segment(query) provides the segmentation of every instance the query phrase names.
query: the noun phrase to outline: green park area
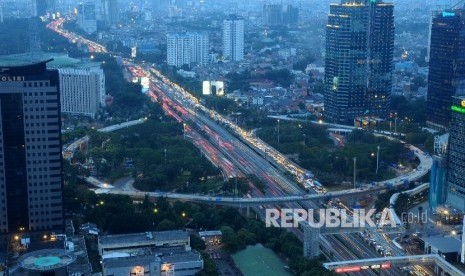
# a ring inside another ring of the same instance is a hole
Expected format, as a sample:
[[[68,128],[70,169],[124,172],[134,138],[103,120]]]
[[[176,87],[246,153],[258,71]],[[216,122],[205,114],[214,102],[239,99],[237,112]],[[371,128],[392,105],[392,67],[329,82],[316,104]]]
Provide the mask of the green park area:
[[[249,246],[245,249],[233,255],[233,258],[236,264],[245,276],[283,276],[292,275],[286,270],[285,265],[276,255],[272,250],[262,246],[261,244],[256,244],[258,245]]]
[[[278,129],[278,123],[275,119],[271,124],[269,123],[257,130],[256,135],[306,169],[311,170],[323,184],[331,186],[352,183],[354,167],[354,158],[356,158],[356,170],[358,182],[367,183],[389,179],[413,169],[417,164],[414,154],[407,149],[403,143],[383,137],[377,136],[370,132],[362,130],[355,130],[345,136],[331,137],[325,126],[302,122],[295,122],[280,120]]]
[[[89,150],[76,153],[76,159],[80,162],[85,162],[92,168],[91,173],[112,183],[119,178],[130,176],[135,179],[134,187],[144,191],[153,191],[157,190],[187,192],[207,192],[219,185],[223,186],[223,179],[219,171],[201,153],[195,146],[188,141],[183,139],[182,128],[178,123],[167,118],[162,120],[152,117],[142,124],[110,133],[104,133],[93,131],[90,134]]]

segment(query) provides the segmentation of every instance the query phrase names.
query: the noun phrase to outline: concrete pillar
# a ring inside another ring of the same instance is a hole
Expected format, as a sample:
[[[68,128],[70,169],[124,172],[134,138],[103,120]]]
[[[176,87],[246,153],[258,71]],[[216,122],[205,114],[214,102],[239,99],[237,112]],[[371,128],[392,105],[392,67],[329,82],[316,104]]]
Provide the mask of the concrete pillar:
[[[304,232],[303,253],[304,257],[309,258],[314,258],[319,256],[320,254],[319,241],[320,230],[321,229],[312,227],[307,223],[303,222],[301,224],[303,228]]]
[[[247,206],[246,213],[246,214],[247,219],[250,215],[250,206]]]

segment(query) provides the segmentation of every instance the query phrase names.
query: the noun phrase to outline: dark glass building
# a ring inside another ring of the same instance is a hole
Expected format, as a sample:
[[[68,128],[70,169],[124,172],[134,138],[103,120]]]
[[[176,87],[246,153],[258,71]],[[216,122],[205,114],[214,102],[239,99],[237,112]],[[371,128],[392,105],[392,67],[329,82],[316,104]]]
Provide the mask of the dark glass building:
[[[439,12],[432,19],[430,49],[427,103],[427,121],[430,126],[437,129],[448,129],[451,117],[450,107],[452,102],[452,96],[460,95],[464,95],[465,83],[465,29],[464,10],[459,10]]]
[[[0,234],[19,234],[23,232],[60,232],[63,228],[63,221],[61,143],[58,70],[46,70],[46,61],[35,64],[11,67],[0,67]]]
[[[463,146],[465,143],[465,97],[461,96],[462,97],[451,97],[451,104],[449,107],[451,117],[448,152],[447,183],[447,203],[453,207],[462,211],[465,211],[465,147]]]
[[[331,4],[326,31],[325,85],[325,105],[324,116],[329,121],[344,124],[353,124],[355,117],[363,115],[377,116],[384,118],[388,115],[392,85],[394,34],[394,27],[393,4],[383,2],[379,0],[369,0],[350,1],[342,0],[340,4]]]

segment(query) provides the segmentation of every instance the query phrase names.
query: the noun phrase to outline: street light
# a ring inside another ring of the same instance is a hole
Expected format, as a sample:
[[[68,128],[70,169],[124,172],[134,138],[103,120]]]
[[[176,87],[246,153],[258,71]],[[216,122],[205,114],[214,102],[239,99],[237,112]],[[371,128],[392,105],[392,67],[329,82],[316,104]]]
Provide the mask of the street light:
[[[379,153],[380,147],[378,144],[377,149],[377,153],[376,168],[376,175],[378,174],[379,166]]]
[[[355,157],[353,158],[354,164],[353,179],[354,189],[356,189],[356,162],[357,158]]]
[[[183,137],[185,140],[186,136],[186,123],[183,123]]]
[[[280,123],[279,125],[280,120],[278,118],[277,122],[278,124],[277,133],[277,137],[278,145],[280,142],[280,132],[279,134],[280,128]]]
[[[164,161],[166,162],[164,162],[166,166],[167,160],[167,150],[165,147],[164,152]]]

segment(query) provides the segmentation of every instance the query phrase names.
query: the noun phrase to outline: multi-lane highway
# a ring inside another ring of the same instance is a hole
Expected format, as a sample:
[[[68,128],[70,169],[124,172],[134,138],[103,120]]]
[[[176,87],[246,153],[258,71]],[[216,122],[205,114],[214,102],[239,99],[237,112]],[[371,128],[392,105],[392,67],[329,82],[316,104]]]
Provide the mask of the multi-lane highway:
[[[195,98],[154,69],[149,71],[127,61],[124,66],[131,67],[150,78],[151,83],[149,95],[156,101],[161,104],[166,113],[176,118],[179,122],[183,122],[185,135],[195,143],[205,154],[209,159],[223,169],[228,176],[232,176],[240,174],[254,174],[265,181],[267,187],[264,195],[254,188],[251,201],[255,200],[267,205],[276,202],[281,198],[286,198],[285,202],[289,202],[289,196],[293,196],[291,202],[280,205],[289,208],[317,208],[314,204],[302,201],[314,197],[338,196],[339,194],[312,191],[307,195],[298,184],[281,173],[282,168],[277,168],[276,163],[300,178],[306,172],[290,161],[284,156],[249,133],[244,131],[227,119],[199,104]],[[338,260],[351,259],[365,256],[356,256],[357,248],[366,247],[361,242],[350,235],[343,235],[343,241],[332,236],[321,237],[323,247],[334,255]],[[49,24],[48,27],[56,31],[69,39],[73,42],[78,41],[89,46],[89,52],[103,52],[107,50],[103,46],[61,29],[62,19]],[[363,190],[357,189],[343,192],[343,194],[353,193],[372,192],[372,190],[384,188],[382,182],[375,187],[368,187]],[[371,257],[377,253],[368,248],[363,248],[363,252]],[[276,162],[271,163],[263,157],[264,153]],[[232,129],[235,135],[232,135],[222,124]],[[193,195],[181,195],[192,200]],[[214,202],[217,198],[206,199]],[[302,239],[301,233],[295,233]],[[389,185],[399,184],[396,182]],[[117,193],[118,191],[108,190]],[[256,197],[266,197],[261,199]]]

